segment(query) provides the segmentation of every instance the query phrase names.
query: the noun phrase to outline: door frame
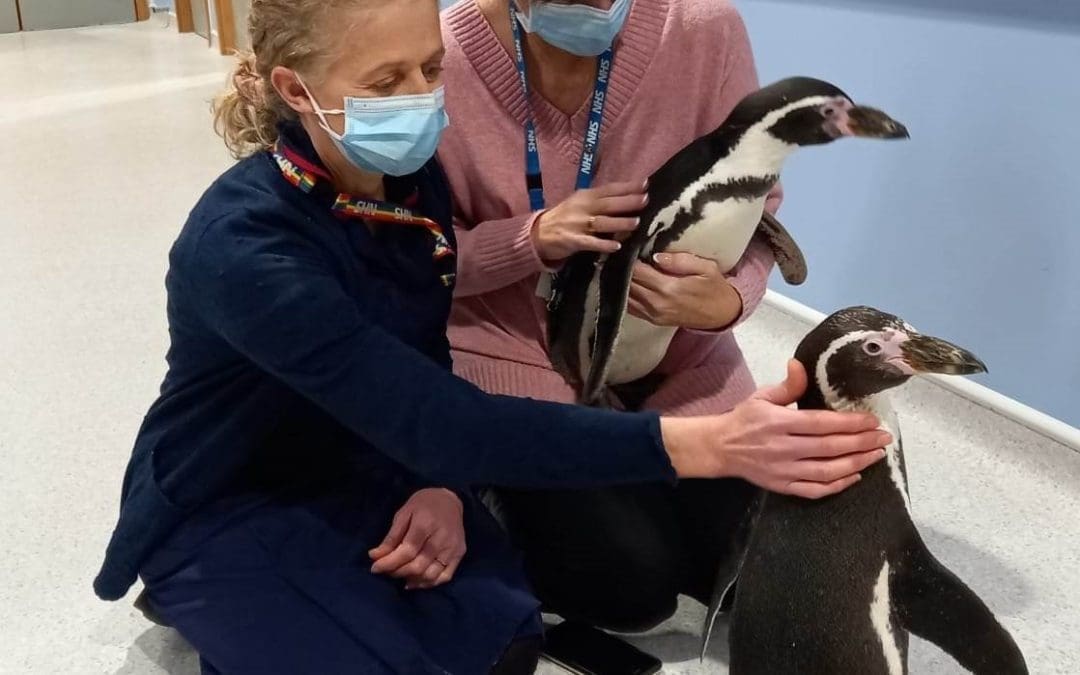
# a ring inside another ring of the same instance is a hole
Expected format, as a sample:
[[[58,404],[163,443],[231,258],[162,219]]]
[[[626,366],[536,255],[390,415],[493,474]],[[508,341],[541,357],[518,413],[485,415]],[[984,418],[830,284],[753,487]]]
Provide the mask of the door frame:
[[[236,34],[237,29],[233,7],[233,0],[212,0],[217,20],[217,32],[219,52],[223,55],[229,55],[235,52],[237,43]],[[175,0],[175,9],[177,20],[177,28],[180,33],[194,33],[194,22],[192,10],[192,2],[206,2],[206,0]]]
[[[176,25],[179,33],[189,33],[194,32],[194,22],[191,4],[191,0],[175,0],[174,8],[177,20]]]
[[[175,8],[177,19],[177,30],[181,33],[195,33],[194,16],[192,8],[192,2],[202,3],[206,8],[208,20],[210,19],[210,8],[208,0],[175,0]],[[209,47],[213,44],[213,30],[212,25],[208,25],[206,39]]]
[[[235,15],[233,9],[233,0],[213,0],[218,24],[217,28],[219,52],[223,55],[230,55],[235,52],[237,43],[236,34]]]

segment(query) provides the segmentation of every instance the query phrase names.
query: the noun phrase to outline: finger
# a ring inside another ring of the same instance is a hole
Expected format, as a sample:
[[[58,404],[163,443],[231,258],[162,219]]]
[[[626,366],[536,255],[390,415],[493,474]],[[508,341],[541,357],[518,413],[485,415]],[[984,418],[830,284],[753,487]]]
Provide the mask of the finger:
[[[430,533],[411,524],[402,542],[393,551],[377,560],[371,568],[372,573],[381,574],[393,572],[416,558],[422,549]]]
[[[443,574],[443,572],[450,564],[445,565],[436,558],[420,576],[415,581],[416,585],[423,589],[430,589]]]
[[[795,359],[789,359],[787,366],[787,375],[785,380],[778,384],[761,388],[752,397],[763,400],[782,406],[788,406],[798,401],[806,391],[807,385],[807,377],[804,366]]]
[[[601,198],[613,196],[619,196],[635,194],[644,194],[648,188],[648,180],[644,181],[631,181],[615,182],[595,187],[589,191],[596,197]]]
[[[638,194],[603,197],[596,200],[593,206],[592,212],[597,215],[628,214],[635,213],[648,203],[648,195]]]
[[[604,233],[615,234],[633,232],[639,224],[639,219],[635,218],[620,218],[608,216],[595,216],[593,220],[588,224],[588,231],[595,233]]]
[[[632,297],[628,299],[628,310],[631,315],[647,321],[651,321],[651,318],[646,308],[641,302]]]
[[[832,434],[856,434],[864,432],[878,430],[881,424],[879,419],[871,413],[859,412],[839,412],[820,410],[791,410],[790,415],[790,433],[814,436],[826,436]],[[890,440],[874,447],[889,445]]]
[[[600,253],[611,254],[616,252],[622,247],[618,241],[585,235],[578,235],[571,238],[570,241],[577,251],[591,251]]]
[[[883,450],[872,450],[827,460],[800,460],[794,463],[792,479],[796,480],[823,483],[829,483],[847,478],[860,473],[868,467],[884,458],[885,454]]]
[[[652,318],[658,318],[664,313],[661,308],[665,307],[665,301],[664,296],[632,280],[628,300],[632,299],[642,307],[647,317]]]
[[[447,561],[448,565],[440,574],[436,580],[434,585],[438,586],[449,582],[454,576],[464,556],[465,551],[463,546],[461,552]]]
[[[637,282],[637,280],[632,278],[631,281],[628,296],[628,300],[636,302],[643,305],[648,303],[647,298],[653,295],[655,295],[654,292]]]
[[[432,544],[432,539],[429,538],[424,544],[414,558],[396,569],[389,572],[389,575],[395,578],[414,580],[418,580],[434,561],[437,555],[438,548]]]
[[[378,559],[388,554],[400,544],[406,532],[411,521],[411,512],[407,512],[403,510],[398,512],[393,519],[391,529],[381,543],[376,547],[370,550],[368,555],[373,559]]]
[[[644,287],[660,293],[665,292],[670,282],[670,277],[650,265],[639,260],[635,264],[632,273],[633,281]]]
[[[824,436],[791,436],[787,445],[791,455],[797,459],[830,459],[852,454],[879,452],[883,448],[887,447],[892,441],[891,435],[883,431],[875,430],[856,434],[835,434]]]
[[[847,489],[861,480],[861,476],[857,474],[829,483],[819,483],[803,481],[797,481],[790,483],[787,487],[787,493],[792,495],[809,499],[819,499],[836,494]]]
[[[406,590],[421,589],[425,589],[433,587],[439,577],[447,567],[435,559],[423,573],[415,577],[410,578],[405,586]]]
[[[680,276],[707,276],[719,272],[719,267],[715,261],[697,256],[689,253],[660,253],[653,256],[654,261],[661,271],[669,275]]]

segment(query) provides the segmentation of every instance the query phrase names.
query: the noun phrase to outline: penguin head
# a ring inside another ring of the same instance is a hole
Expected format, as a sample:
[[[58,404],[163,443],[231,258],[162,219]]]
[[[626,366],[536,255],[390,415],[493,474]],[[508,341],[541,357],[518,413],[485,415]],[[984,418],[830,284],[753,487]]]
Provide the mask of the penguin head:
[[[906,127],[883,112],[874,108],[857,105],[840,89],[831,83],[807,77],[795,77],[779,81],[750,94],[739,103],[729,118],[729,123],[747,128],[764,121],[770,135],[789,145],[802,146],[826,144],[845,136],[884,139],[905,139],[910,137]]]
[[[828,405],[835,408],[864,399],[904,383],[913,375],[925,373],[966,374],[986,372],[986,366],[971,352],[939,338],[922,335],[900,318],[870,307],[859,306],[842,309],[828,317],[805,337],[796,350],[796,357],[805,367],[812,385],[816,384]]]

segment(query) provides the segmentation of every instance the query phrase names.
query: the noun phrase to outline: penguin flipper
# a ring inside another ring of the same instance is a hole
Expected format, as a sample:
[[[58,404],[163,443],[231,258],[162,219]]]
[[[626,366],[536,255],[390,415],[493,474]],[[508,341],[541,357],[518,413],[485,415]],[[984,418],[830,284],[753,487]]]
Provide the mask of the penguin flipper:
[[[781,223],[771,214],[765,211],[756,231],[763,237],[773,251],[777,264],[786,283],[793,285],[799,285],[806,281],[808,270],[806,260],[800,248]]]
[[[918,542],[920,546],[907,552],[902,571],[891,582],[892,592],[900,623],[909,631],[939,646],[963,667],[976,675],[1027,675],[1028,670],[1022,653],[1011,636],[1000,624],[986,605],[974,592]]]
[[[584,315],[585,305],[589,287],[600,260],[600,255],[590,252],[578,252],[569,258],[558,272],[552,275],[548,304],[548,347],[553,366],[575,390],[581,387],[581,365],[579,361],[579,340],[590,319]]]
[[[582,403],[593,406],[604,397],[607,386],[607,377],[627,308],[633,270],[640,247],[632,245],[632,240],[627,240],[619,251],[608,256],[601,266],[597,287],[598,305],[591,345],[591,359],[581,394]]]
[[[732,555],[719,566],[713,591],[702,628],[699,659],[704,660],[717,617],[725,607],[730,607],[734,600],[733,595],[746,553],[753,522],[764,500],[764,495],[758,495],[732,534]]]
[[[699,659],[704,660],[716,621],[729,596],[734,590],[742,562],[741,554],[722,564],[717,572],[717,579],[702,628]]]

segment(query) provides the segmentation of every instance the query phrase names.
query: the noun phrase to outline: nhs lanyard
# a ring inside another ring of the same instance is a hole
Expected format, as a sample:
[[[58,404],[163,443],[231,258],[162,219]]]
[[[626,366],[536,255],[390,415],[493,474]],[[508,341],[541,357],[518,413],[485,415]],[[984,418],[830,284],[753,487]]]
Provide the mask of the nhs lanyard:
[[[591,102],[588,121],[575,189],[586,189],[590,187],[594,176],[596,156],[599,146],[601,128],[614,52],[609,48],[599,57],[595,87]],[[545,209],[545,202],[536,130],[532,114],[528,111],[525,128],[526,166],[526,183],[532,212]],[[511,7],[510,18],[514,42],[516,64],[527,107],[529,93],[520,26],[513,10],[513,3],[509,3]]]

